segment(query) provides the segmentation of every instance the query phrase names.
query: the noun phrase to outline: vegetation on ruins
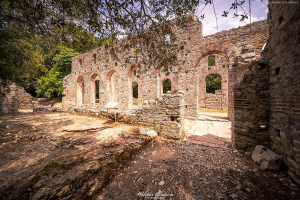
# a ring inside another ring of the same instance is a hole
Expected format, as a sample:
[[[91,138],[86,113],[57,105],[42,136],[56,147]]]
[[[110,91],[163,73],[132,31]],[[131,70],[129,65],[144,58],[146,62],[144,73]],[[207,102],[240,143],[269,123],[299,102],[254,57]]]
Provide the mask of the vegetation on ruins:
[[[215,93],[215,90],[220,90],[221,88],[221,76],[217,74],[211,74],[207,76],[205,80],[206,82],[206,92],[209,93]]]
[[[72,49],[65,48],[67,49],[64,49],[58,54],[53,58],[54,64],[53,68],[47,71],[45,75],[37,79],[37,84],[36,91],[38,96],[42,96],[50,98],[51,97],[61,97],[62,95],[63,90],[63,86],[62,82],[63,78],[71,72],[72,57],[79,55],[80,54]]]
[[[133,82],[132,87],[133,92],[133,96],[134,98],[138,98],[138,83],[137,82]]]
[[[171,91],[171,80],[170,79],[166,79],[163,83],[163,92],[164,94],[168,92],[169,91]]]
[[[143,71],[149,68],[158,68],[180,64],[177,54],[184,49],[184,44],[177,44],[173,33],[175,26],[185,27],[190,20],[202,20],[205,16],[200,12],[195,18],[193,15],[200,4],[214,4],[213,0],[188,0],[184,1],[172,0],[168,1],[146,0],[127,0],[113,1],[93,0],[88,1],[74,0],[17,0],[13,1],[5,0],[0,3],[1,8],[0,13],[0,62],[1,78],[8,79],[24,87],[31,93],[47,97],[60,95],[60,88],[53,88],[55,84],[51,84],[43,87],[37,82],[44,83],[48,82],[42,77],[55,77],[54,72],[66,73],[57,68],[54,58],[66,49],[71,49],[75,52],[83,53],[101,45],[109,46],[120,45],[121,48],[114,52],[114,59],[118,60],[118,53],[134,48],[136,53],[126,58],[128,64],[138,64]],[[249,16],[249,12],[239,16],[237,11],[246,2],[233,0],[229,10],[224,12],[223,16],[226,17],[231,10],[243,20]],[[54,79],[61,80],[58,75]]]

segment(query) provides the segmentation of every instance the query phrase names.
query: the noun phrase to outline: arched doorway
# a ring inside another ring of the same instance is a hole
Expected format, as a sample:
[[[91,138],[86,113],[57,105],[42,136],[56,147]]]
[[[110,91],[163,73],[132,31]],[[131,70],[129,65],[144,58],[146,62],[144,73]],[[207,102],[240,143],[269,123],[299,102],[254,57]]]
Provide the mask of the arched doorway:
[[[218,74],[208,74],[210,75],[206,76],[205,80],[206,84],[206,93],[210,93],[215,94],[217,90],[221,90],[221,85],[222,79],[220,75]]]
[[[108,92],[109,102],[118,102],[119,91],[120,85],[121,84],[119,75],[115,70],[111,70],[108,74]]]
[[[92,75],[91,78],[92,91],[91,94],[91,103],[99,103],[99,97],[100,99],[99,90],[100,79],[97,73],[96,73]]]
[[[82,105],[84,101],[84,81],[83,76],[79,76],[77,80],[77,105]]]
[[[164,94],[168,92],[169,90],[170,92],[172,88],[172,84],[170,79],[167,79],[163,81],[162,88],[162,93]]]
[[[137,82],[133,82],[132,85],[132,93],[133,101],[133,105],[138,105],[138,91],[139,93],[138,88],[138,83]]]

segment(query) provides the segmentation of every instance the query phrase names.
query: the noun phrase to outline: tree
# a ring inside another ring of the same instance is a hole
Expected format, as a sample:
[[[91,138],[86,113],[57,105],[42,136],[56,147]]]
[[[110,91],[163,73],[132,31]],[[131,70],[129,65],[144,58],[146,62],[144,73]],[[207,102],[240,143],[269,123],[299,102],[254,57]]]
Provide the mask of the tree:
[[[221,89],[221,76],[217,74],[211,74],[207,76],[205,80],[206,82],[206,92],[209,93],[215,93],[215,90],[217,90]]]
[[[64,77],[70,73],[71,71],[72,58],[80,54],[72,49],[65,49],[59,54],[55,56],[53,60],[55,61],[54,67],[49,70],[46,74],[47,75],[43,76],[37,80],[37,89],[36,91],[38,96],[46,97],[50,98],[51,97],[62,97],[63,88],[63,84],[62,82]]]
[[[180,65],[177,54],[181,51],[173,32],[175,26],[185,27],[189,21],[191,21],[199,4],[214,4],[213,0],[186,0],[182,1],[176,0],[93,0],[84,1],[78,0],[2,0],[0,4],[0,45],[0,77],[9,79],[30,90],[35,89],[36,79],[49,72],[55,62],[53,58],[66,47],[71,48],[79,52],[85,52],[101,45],[112,46],[119,46],[121,51],[128,49],[135,49],[135,55],[127,54],[126,60],[129,65],[139,65],[142,72],[148,68],[160,68],[165,66]],[[248,17],[251,12],[238,16],[238,9],[246,2],[242,0],[232,0],[230,7],[222,16],[226,17],[230,10],[242,20]],[[205,15],[201,12],[195,16],[196,20],[203,19]],[[118,51],[114,51],[114,58],[118,61]],[[169,37],[166,43],[166,36]]]
[[[166,79],[163,83],[163,94],[168,93],[166,92],[171,91],[171,80],[170,79]]]
[[[134,98],[138,98],[138,83],[137,82],[133,82],[132,87],[133,92],[133,96]]]
[[[84,27],[92,34],[97,35],[101,40],[110,38],[114,41],[118,39],[118,43],[125,48],[135,48],[136,44],[139,44],[136,57],[136,62],[151,67],[155,67],[159,68],[166,65],[172,65],[177,63],[178,44],[174,43],[175,39],[172,31],[174,26],[185,26],[188,21],[191,20],[191,14],[194,14],[200,3],[205,5],[214,4],[213,0],[186,0],[182,1],[176,0],[109,0],[90,0],[86,1],[76,0],[17,0],[13,1],[7,0],[1,1],[0,22],[6,27],[11,27],[16,24],[28,32],[32,32],[36,35],[42,35],[52,33],[58,28],[61,29],[61,33],[57,35],[63,40],[68,40],[68,33],[76,30],[76,28],[68,25],[71,23]],[[241,8],[245,1],[237,0],[232,0],[229,10],[225,11],[223,15],[225,18],[231,10],[238,16],[238,8]],[[195,18],[203,20],[204,16],[201,11]],[[170,42],[166,45],[165,40],[165,35],[170,35]],[[249,13],[244,12],[244,14],[240,16],[242,20],[248,17]],[[126,37],[126,41],[121,39]],[[128,60],[132,59],[129,55]],[[83,42],[79,41],[80,45]]]

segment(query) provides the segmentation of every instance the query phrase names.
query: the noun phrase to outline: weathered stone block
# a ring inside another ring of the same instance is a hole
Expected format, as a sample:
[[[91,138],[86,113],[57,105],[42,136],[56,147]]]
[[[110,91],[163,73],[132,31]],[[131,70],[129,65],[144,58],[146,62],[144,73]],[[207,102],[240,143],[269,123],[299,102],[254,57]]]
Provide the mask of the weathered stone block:
[[[254,150],[253,154],[252,155],[252,160],[256,163],[262,168],[266,170],[272,170],[279,171],[282,163],[282,157],[277,154],[269,149],[261,145],[257,145]]]

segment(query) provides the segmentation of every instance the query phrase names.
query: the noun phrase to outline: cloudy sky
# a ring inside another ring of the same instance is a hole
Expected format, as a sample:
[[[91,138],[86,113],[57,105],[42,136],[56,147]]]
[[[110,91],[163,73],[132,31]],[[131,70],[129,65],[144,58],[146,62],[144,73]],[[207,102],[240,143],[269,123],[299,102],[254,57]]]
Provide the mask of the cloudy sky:
[[[222,17],[223,11],[228,11],[231,6],[232,0],[213,0],[215,6],[215,10],[217,15],[218,25],[218,30],[216,27],[216,20],[213,8],[213,6],[209,4],[206,6],[202,12],[205,16],[204,20],[202,20],[203,28],[203,36],[209,35],[224,30],[228,30],[232,28],[235,28],[249,24],[250,20],[249,18],[244,20],[243,22],[240,22],[240,18],[233,18],[233,10],[230,10],[228,17]],[[267,8],[268,2],[267,0],[260,1],[262,0],[251,0],[251,22],[262,20],[267,18],[268,6]],[[243,7],[246,13],[249,11],[249,5],[248,0],[244,2]],[[205,4],[200,4],[198,11],[199,14]],[[238,14],[243,14],[243,11],[240,7],[238,10]]]

